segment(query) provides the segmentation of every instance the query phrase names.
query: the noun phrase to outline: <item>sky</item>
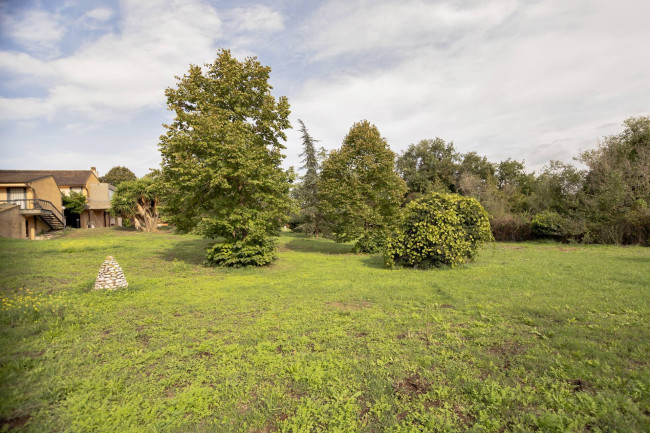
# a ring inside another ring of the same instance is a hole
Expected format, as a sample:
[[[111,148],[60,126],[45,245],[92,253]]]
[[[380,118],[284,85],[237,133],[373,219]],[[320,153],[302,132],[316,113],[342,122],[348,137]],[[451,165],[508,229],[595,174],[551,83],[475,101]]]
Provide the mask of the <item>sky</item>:
[[[511,158],[525,161],[527,169],[538,171],[551,159],[570,162],[579,152],[597,147],[602,137],[620,132],[624,118],[650,114],[649,0],[541,0],[449,1],[401,0],[251,1],[183,0],[0,0],[0,169],[87,169],[94,165],[102,175],[115,165],[127,166],[140,177],[161,164],[157,143],[172,115],[167,109],[164,92],[193,65],[212,63],[219,48],[229,48],[236,57],[255,56],[272,70],[270,81],[275,96],[288,96],[294,129],[287,132],[285,167],[300,167],[301,142],[297,119],[302,119],[311,134],[326,149],[337,149],[353,123],[365,119],[376,125],[396,153],[423,139],[439,137],[452,142],[460,152],[475,151],[495,162]]]

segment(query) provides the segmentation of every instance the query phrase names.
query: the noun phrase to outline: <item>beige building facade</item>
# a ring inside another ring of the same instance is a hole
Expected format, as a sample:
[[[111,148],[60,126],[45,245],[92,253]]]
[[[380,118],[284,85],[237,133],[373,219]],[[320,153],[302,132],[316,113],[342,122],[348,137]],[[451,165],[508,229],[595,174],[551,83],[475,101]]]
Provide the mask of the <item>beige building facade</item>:
[[[96,169],[93,167],[89,170],[0,170],[0,236],[34,239],[36,235],[50,230],[63,228],[65,225],[77,228],[86,228],[109,227],[115,225],[121,225],[121,221],[110,216],[107,211],[110,207],[110,200],[115,189],[112,185],[100,182]],[[68,195],[72,192],[77,192],[86,196],[86,206],[81,214],[71,214],[65,211],[62,205],[62,194]],[[17,208],[19,217],[15,217]]]
[[[52,175],[40,173],[30,173],[14,171],[0,171],[0,236],[23,239],[35,239],[35,236],[53,229],[64,229],[65,221],[63,214],[61,194]]]

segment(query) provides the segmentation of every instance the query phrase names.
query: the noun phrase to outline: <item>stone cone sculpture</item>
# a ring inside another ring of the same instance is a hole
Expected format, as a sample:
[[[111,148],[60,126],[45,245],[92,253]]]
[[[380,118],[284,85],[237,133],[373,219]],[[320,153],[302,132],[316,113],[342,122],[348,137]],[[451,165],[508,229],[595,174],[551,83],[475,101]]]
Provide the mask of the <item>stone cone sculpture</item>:
[[[94,289],[98,290],[102,289],[115,290],[119,288],[125,288],[129,286],[121,268],[117,262],[112,256],[108,256],[100,268],[98,276],[95,283]]]

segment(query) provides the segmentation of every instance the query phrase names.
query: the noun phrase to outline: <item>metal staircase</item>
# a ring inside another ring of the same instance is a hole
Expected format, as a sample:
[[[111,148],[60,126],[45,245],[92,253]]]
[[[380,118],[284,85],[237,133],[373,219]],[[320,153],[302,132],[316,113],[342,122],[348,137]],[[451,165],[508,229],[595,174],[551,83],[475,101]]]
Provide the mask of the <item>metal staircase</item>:
[[[65,226],[65,220],[63,215],[50,201],[38,199],[12,199],[10,200],[0,200],[0,203],[6,203],[19,205],[21,207],[20,212],[23,215],[31,215],[39,217],[40,219],[52,229],[57,230],[63,229]]]

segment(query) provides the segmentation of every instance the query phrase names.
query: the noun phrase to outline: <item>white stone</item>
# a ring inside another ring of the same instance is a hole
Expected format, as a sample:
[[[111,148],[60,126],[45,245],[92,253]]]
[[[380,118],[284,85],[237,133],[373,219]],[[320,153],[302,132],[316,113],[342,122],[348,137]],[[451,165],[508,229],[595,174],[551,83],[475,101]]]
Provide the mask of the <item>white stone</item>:
[[[98,276],[95,283],[94,289],[98,290],[101,289],[115,290],[119,288],[125,288],[129,286],[121,268],[117,262],[112,256],[108,256],[100,268]]]

